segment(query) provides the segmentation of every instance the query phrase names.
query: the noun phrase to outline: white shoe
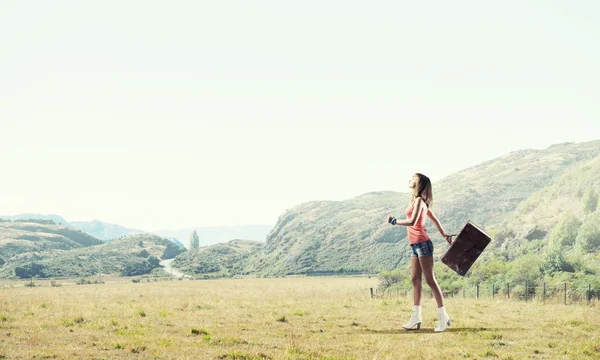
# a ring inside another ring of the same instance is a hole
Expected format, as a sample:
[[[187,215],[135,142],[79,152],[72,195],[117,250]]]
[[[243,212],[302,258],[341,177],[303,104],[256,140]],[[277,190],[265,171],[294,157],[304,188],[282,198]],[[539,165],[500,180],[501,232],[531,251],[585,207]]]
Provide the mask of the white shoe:
[[[451,324],[449,315],[446,312],[444,307],[440,307],[439,309],[438,307],[438,326],[433,330],[436,332],[441,332],[445,331],[447,326],[451,326],[449,325]]]
[[[417,330],[420,329],[422,321],[421,312],[421,306],[419,305],[414,305],[413,307],[412,314],[410,320],[405,324],[401,326],[406,330],[410,330],[415,328],[415,325]]]

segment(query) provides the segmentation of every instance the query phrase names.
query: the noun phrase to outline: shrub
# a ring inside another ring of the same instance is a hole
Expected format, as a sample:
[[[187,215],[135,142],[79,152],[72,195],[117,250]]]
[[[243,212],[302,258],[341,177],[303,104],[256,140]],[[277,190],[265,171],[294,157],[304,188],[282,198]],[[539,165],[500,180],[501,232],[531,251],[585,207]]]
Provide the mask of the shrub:
[[[541,280],[542,276],[541,267],[542,269],[543,261],[537,256],[528,254],[521,257],[513,261],[508,272],[508,278],[511,283],[516,283],[535,282]]]
[[[196,335],[202,335],[204,336],[209,335],[209,332],[203,329],[199,329],[193,328],[191,330],[191,334]]]
[[[79,278],[76,282],[77,285],[81,285],[90,284],[92,283],[87,279],[83,278]]]
[[[400,284],[405,285],[411,281],[409,273],[407,270],[395,269],[391,271],[385,271],[381,272],[378,276],[379,280],[379,288],[384,290],[395,284]]]
[[[582,224],[579,230],[576,240],[576,244],[579,249],[583,252],[589,253],[594,252],[600,250],[600,211],[596,211],[596,212],[588,217]]]
[[[28,269],[21,267],[18,266],[14,268],[15,277],[16,276],[20,278],[28,278],[30,277],[30,273]]]
[[[154,256],[149,256],[147,260],[150,265],[154,267],[158,267],[159,266],[160,260]]]
[[[579,229],[582,224],[580,220],[571,213],[567,213],[562,217],[554,228],[553,228],[549,238],[549,246],[553,248],[563,249],[564,248],[575,244]]]
[[[582,199],[582,205],[584,213],[588,214],[593,212],[596,211],[598,203],[598,197],[594,190],[593,186],[588,186],[583,194]]]

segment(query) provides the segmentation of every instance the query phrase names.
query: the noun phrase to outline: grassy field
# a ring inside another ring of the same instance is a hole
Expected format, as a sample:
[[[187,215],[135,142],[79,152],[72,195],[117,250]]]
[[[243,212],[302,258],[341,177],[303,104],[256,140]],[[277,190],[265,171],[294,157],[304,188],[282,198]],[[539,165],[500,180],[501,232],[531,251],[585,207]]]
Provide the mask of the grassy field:
[[[131,283],[31,288],[3,288],[0,292],[0,359],[52,359],[56,358],[123,359],[151,358],[164,359],[450,359],[464,358],[533,359],[600,359],[600,309],[583,305],[541,304],[502,300],[447,299],[446,306],[454,323],[445,333],[434,334],[436,308],[432,298],[423,302],[423,328],[419,331],[404,331],[400,325],[410,317],[411,302],[407,299],[369,299],[369,288],[378,285],[375,278],[285,278],[268,279],[181,281],[135,284]]]

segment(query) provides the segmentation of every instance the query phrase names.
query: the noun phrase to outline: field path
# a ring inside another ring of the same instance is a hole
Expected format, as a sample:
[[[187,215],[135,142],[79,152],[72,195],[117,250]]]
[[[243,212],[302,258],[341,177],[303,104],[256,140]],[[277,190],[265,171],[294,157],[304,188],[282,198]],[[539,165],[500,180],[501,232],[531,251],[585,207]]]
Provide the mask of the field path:
[[[174,260],[175,259],[166,259],[168,260],[164,260],[160,261],[159,265],[163,266],[164,270],[169,274],[171,274],[171,271],[174,277],[180,278],[185,276],[185,274],[178,270],[172,267],[171,265]]]

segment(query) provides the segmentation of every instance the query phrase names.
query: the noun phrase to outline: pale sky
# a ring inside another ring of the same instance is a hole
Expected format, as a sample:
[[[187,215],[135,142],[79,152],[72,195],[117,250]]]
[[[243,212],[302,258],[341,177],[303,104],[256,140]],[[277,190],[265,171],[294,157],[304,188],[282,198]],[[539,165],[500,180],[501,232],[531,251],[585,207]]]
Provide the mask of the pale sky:
[[[456,171],[522,148],[545,148],[558,142],[600,140],[600,2],[596,1],[299,1],[0,1],[0,215],[28,212],[59,214],[70,221],[98,219],[148,231],[196,226],[274,225],[279,215],[290,207],[310,200],[341,200],[378,190],[405,191],[408,178],[415,172],[427,173],[434,182]]]

